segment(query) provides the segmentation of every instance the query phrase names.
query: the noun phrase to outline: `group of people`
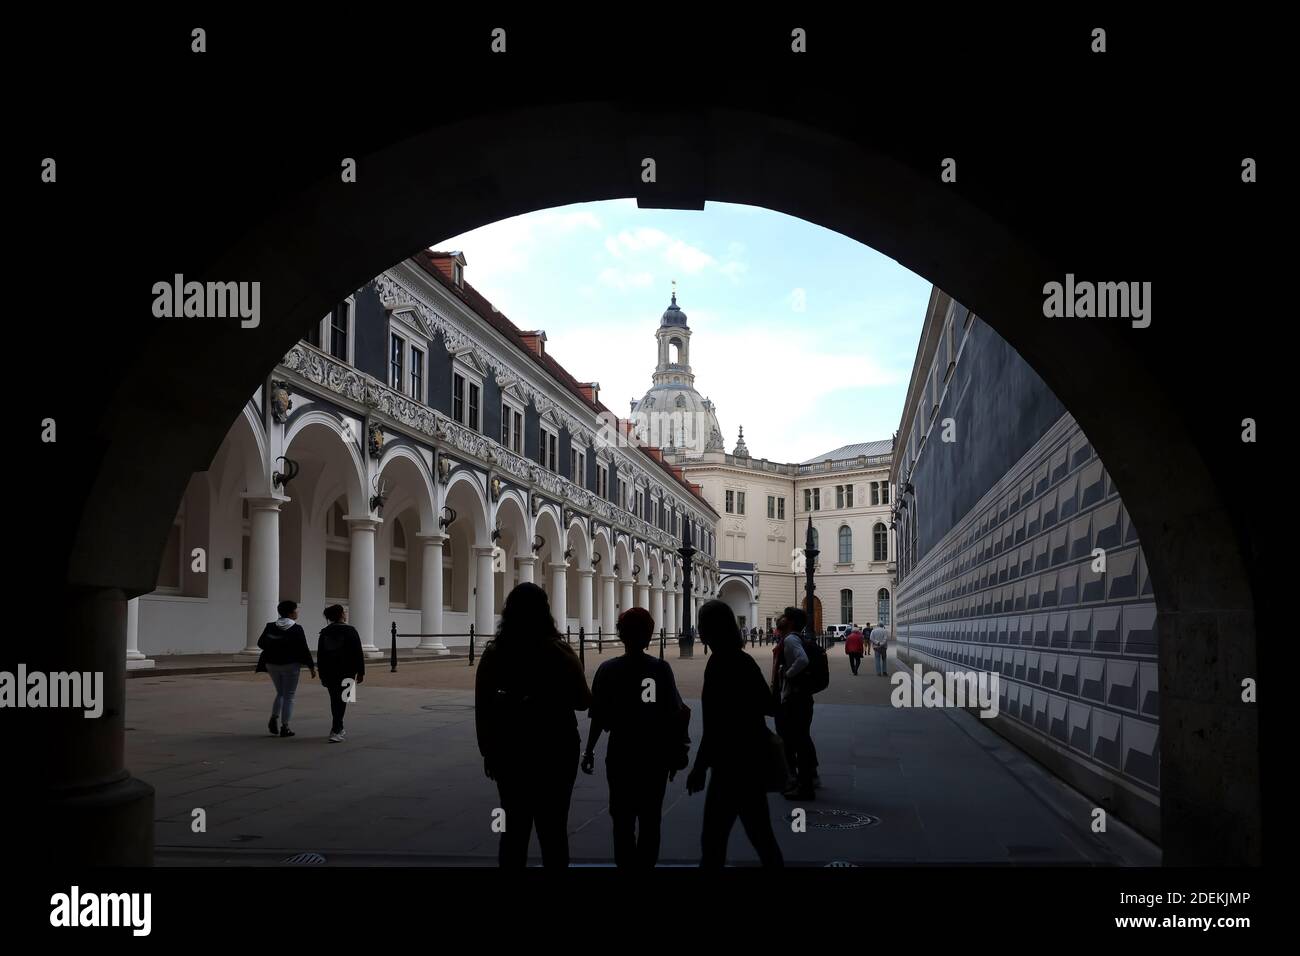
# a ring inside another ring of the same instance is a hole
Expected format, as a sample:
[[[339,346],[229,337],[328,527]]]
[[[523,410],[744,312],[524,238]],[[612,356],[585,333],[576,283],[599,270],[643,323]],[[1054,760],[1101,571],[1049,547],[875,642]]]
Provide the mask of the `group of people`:
[[[277,606],[278,619],[267,624],[256,644],[261,651],[255,670],[268,673],[276,691],[268,726],[271,735],[285,738],[297,735],[290,727],[301,669],[307,666],[314,680],[318,677],[329,694],[332,722],[328,738],[330,742],[342,742],[347,738],[343,720],[349,693],[348,680],[360,684],[364,679],[365,661],[359,634],[346,620],[346,608],[334,604],[322,611],[327,624],[319,633],[315,658],[309,648],[304,630],[297,621],[299,612],[296,602],[285,600]]]
[[[544,866],[568,866],[567,821],[576,772],[594,773],[596,743],[609,732],[606,766],[615,863],[621,867],[652,867],[659,856],[662,810],[667,784],[689,765],[689,712],[680,695],[670,665],[647,653],[656,624],[645,608],[631,607],[616,620],[624,655],[601,663],[589,688],[579,659],[554,626],[545,591],[531,582],[512,589],[505,601],[499,629],[482,653],[475,688],[477,737],[486,775],[496,782],[505,817],[497,856],[502,867],[525,866],[532,829],[536,828]],[[723,866],[729,838],[737,818],[765,867],[784,865],[768,811],[767,792],[781,789],[792,799],[812,798],[816,781],[816,753],[811,741],[812,695],[828,681],[816,681],[816,643],[800,639],[807,618],[802,610],[788,607],[780,620],[771,681],[745,648],[746,637],[728,604],[712,599],[698,610],[698,634],[710,646],[701,695],[703,732],[685,785],[689,795],[705,791],[701,867]],[[590,717],[586,746],[582,746],[576,715],[586,710]],[[775,716],[785,755],[784,761],[765,720]]]
[[[869,642],[875,661],[875,672],[877,676],[887,676],[886,661],[888,631],[879,623],[873,628],[869,622],[862,629],[852,628],[845,637],[845,652],[849,659],[852,675],[857,676],[866,645]]]
[[[582,664],[555,626],[546,592],[534,583],[522,583],[506,597],[497,633],[481,653],[475,683],[476,734],[486,776],[495,782],[501,803],[499,865],[525,867],[532,830],[536,828],[544,866],[568,866],[568,812],[578,770],[594,773],[595,747],[603,734],[609,733],[606,762],[615,862],[618,867],[654,867],[659,857],[662,809],[668,783],[690,764],[689,709],[680,697],[670,664],[647,653],[656,625],[646,608],[630,607],[619,616],[616,628],[625,653],[600,664],[589,688]],[[701,867],[722,867],[737,818],[765,867],[784,865],[769,814],[767,792],[779,791],[790,800],[815,800],[818,762],[811,731],[815,695],[830,682],[825,650],[804,634],[808,618],[801,608],[787,607],[776,623],[770,678],[745,649],[746,637],[728,604],[711,599],[698,610],[698,634],[710,649],[701,694],[703,732],[685,785],[689,795],[706,791],[701,839]],[[293,601],[283,601],[259,638],[259,671],[268,671],[276,692],[268,727],[271,735],[294,737],[290,725],[301,667],[307,667],[329,692],[332,720],[329,741],[343,742],[348,683],[364,681],[365,663],[360,638],[340,604],[326,608],[314,659]],[[863,634],[855,629],[845,644],[855,676],[863,653]],[[879,627],[869,633],[881,674],[887,632]],[[583,750],[577,714],[586,711],[591,721]],[[765,718],[775,717],[775,736]]]

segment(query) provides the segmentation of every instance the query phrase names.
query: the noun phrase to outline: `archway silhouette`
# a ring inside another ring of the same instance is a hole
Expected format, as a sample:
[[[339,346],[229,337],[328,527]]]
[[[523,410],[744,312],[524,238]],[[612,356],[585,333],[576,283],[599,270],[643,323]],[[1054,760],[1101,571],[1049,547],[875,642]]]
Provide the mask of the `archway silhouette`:
[[[951,190],[917,160],[867,140],[849,119],[820,111],[792,120],[788,106],[740,108],[718,103],[678,111],[606,101],[550,104],[432,123],[414,135],[372,146],[356,186],[342,189],[331,169],[296,192],[273,198],[264,186],[222,211],[247,225],[241,235],[218,248],[197,238],[180,264],[201,275],[257,279],[263,284],[259,326],[144,320],[121,330],[127,355],[109,399],[85,414],[82,467],[68,478],[74,518],[47,542],[66,567],[63,635],[41,649],[53,663],[106,671],[109,705],[122,703],[121,660],[126,598],[152,590],[167,530],[191,473],[204,468],[253,390],[308,326],[351,290],[416,249],[483,224],[532,210],[578,202],[635,196],[645,204],[695,207],[705,199],[756,205],[816,222],[888,254],[967,305],[1016,348],[1058,396],[1099,450],[1132,516],[1150,564],[1159,610],[1163,843],[1166,863],[1253,862],[1260,858],[1258,718],[1202,675],[1256,673],[1252,518],[1225,483],[1222,457],[1206,454],[1204,396],[1167,366],[1171,341],[1158,322],[1146,336],[1123,323],[1077,322],[1066,327],[1043,319],[1042,287],[1069,272],[1128,278],[1138,274],[1133,244],[1090,247],[1041,194],[1027,204],[1024,178],[994,175],[969,193]],[[139,799],[121,766],[121,720],[91,727],[55,722],[67,753],[54,762],[45,782],[62,793],[73,779],[112,793],[113,812],[137,821],[120,832],[138,834]],[[96,840],[102,817],[83,833],[65,826],[72,846],[103,848],[109,859],[135,859],[118,840]],[[640,157],[653,150],[660,172],[657,183],[640,182]],[[1170,319],[1178,298],[1168,286]]]

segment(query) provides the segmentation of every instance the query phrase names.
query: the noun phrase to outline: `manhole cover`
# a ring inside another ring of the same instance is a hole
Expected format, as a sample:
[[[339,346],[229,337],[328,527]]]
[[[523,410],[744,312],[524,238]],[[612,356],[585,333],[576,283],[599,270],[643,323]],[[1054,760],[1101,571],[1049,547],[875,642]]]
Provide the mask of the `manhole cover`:
[[[301,853],[286,859],[282,863],[296,865],[305,864],[309,865],[322,864],[326,863],[326,859],[323,855],[313,852]]]
[[[880,818],[864,811],[835,809],[808,809],[806,820],[809,827],[822,829],[841,830],[857,829],[880,824]]]

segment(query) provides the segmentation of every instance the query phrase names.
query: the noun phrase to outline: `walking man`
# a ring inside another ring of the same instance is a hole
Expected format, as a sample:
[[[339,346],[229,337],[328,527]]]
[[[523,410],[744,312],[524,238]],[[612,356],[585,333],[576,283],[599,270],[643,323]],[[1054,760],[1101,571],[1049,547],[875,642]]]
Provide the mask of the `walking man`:
[[[870,633],[870,640],[875,657],[876,671],[877,676],[886,676],[886,660],[888,636],[888,631],[881,625],[877,625]]]
[[[801,635],[807,623],[806,612],[799,608],[786,607],[777,623],[777,641],[774,651],[773,690],[777,697],[776,728],[784,743],[787,758],[795,777],[794,785],[783,794],[790,800],[815,800],[816,759],[810,732],[813,713],[813,696],[801,688],[799,678],[811,665]]]

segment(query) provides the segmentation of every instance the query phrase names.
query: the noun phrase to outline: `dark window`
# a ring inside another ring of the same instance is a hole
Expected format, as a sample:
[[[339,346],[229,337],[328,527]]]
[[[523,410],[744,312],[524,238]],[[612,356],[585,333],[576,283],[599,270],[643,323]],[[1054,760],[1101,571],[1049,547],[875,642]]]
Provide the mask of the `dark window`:
[[[411,352],[411,395],[418,400],[423,401],[424,354],[421,350],[413,348]]]
[[[467,425],[475,431],[479,431],[479,404],[480,388],[477,384],[469,383],[469,416]]]
[[[344,302],[337,305],[331,313],[330,344],[330,354],[337,358],[346,362],[348,357],[348,304]]]
[[[391,336],[390,351],[390,387],[400,391],[404,389],[403,360],[405,348],[405,340],[395,334]]]
[[[513,435],[512,450],[516,453],[521,453],[522,429],[523,420],[520,412],[513,412],[513,419],[514,424]]]
[[[849,624],[853,623],[853,592],[849,588],[840,590],[841,624]]]
[[[464,423],[465,380],[460,374],[453,374],[453,419],[459,423]]]
[[[887,561],[887,549],[888,543],[886,526],[878,522],[874,527],[873,531],[874,543],[874,555],[873,560],[878,561]]]
[[[842,526],[839,530],[839,563],[850,563],[852,560],[852,534],[849,526]]]
[[[511,415],[512,411],[509,406],[503,403],[501,409],[501,425],[502,429],[501,438],[501,445],[508,448],[511,446],[510,437]]]
[[[877,600],[878,604],[877,619],[881,626],[887,626],[890,619],[890,596],[887,589],[882,588],[878,591]]]

